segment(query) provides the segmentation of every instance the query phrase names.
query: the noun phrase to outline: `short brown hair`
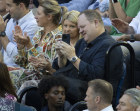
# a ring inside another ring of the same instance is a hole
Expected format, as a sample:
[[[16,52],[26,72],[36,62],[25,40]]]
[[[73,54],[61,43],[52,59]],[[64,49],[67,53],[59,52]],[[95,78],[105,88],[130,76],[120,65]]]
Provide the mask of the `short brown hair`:
[[[102,97],[102,100],[106,103],[111,104],[113,96],[113,89],[112,85],[108,82],[104,80],[98,79],[97,79],[90,81],[88,84],[88,86],[92,88],[94,95],[98,95]]]
[[[101,16],[97,11],[93,10],[86,10],[82,12],[81,12],[79,16],[83,14],[84,14],[89,22],[93,22],[95,19],[99,20],[99,21],[102,25],[103,23]]]

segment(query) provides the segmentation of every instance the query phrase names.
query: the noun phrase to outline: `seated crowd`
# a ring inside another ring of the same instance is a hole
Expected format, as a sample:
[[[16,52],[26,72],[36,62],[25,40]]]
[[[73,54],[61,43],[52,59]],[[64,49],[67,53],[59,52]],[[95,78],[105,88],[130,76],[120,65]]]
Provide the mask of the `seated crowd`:
[[[140,51],[138,47],[140,42],[140,0],[131,0],[0,0],[0,47],[1,51],[0,56],[0,67],[1,65],[0,74],[0,111],[37,111],[68,111],[71,109],[72,105],[80,101],[86,101],[87,107],[85,110],[94,111],[140,111],[140,77],[139,73],[140,59],[139,61]],[[124,85],[133,83],[124,83],[128,80],[125,80],[130,73],[125,66],[127,60],[130,55],[124,56],[124,49],[119,46],[113,49],[110,58],[110,67],[109,72],[106,72],[106,53],[111,46],[117,43],[117,41],[127,41],[133,47],[135,54],[134,78],[135,86],[127,87]],[[30,90],[30,95],[27,91],[25,95],[22,99],[22,104],[19,103],[19,94],[25,89],[32,86],[38,89],[34,91]],[[30,101],[27,104],[26,100],[28,95],[32,96]]]

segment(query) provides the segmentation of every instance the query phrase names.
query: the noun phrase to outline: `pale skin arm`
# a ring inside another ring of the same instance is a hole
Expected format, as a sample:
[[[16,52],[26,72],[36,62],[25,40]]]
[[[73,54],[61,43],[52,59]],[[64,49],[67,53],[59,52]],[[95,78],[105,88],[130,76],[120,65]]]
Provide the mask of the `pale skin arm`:
[[[109,10],[110,13],[109,13],[111,20],[113,18],[118,18],[124,20],[125,22],[130,23],[132,21],[133,17],[131,17],[127,16],[122,7],[121,6],[120,2],[114,3],[112,3],[112,0],[110,0],[110,10],[109,8],[110,12]],[[113,15],[114,13],[118,16],[116,17]],[[113,9],[114,7],[114,11],[113,13]],[[111,11],[112,9],[112,13]]]
[[[116,40],[118,41],[130,41],[130,36],[132,35],[122,35],[121,37]],[[134,37],[136,41],[140,41],[140,34],[135,34]]]

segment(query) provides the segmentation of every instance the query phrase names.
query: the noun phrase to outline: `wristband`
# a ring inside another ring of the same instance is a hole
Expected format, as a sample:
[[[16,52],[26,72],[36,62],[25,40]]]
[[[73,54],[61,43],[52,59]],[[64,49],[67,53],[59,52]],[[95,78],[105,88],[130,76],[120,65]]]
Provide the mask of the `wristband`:
[[[117,0],[112,0],[112,3],[117,3],[119,1]]]
[[[135,40],[133,33],[130,37],[130,42],[134,42]]]

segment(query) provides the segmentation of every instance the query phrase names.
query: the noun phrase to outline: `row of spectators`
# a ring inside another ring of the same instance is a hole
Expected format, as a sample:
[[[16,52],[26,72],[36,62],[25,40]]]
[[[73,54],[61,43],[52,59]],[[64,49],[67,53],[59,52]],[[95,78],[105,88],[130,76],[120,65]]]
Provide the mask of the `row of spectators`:
[[[98,1],[90,0],[71,0],[66,1],[46,0],[41,0],[37,1],[33,0],[1,0],[0,7],[0,31],[1,53],[1,61],[6,64],[1,63],[1,96],[7,100],[17,101],[18,99],[17,95],[25,88],[31,86],[37,87],[41,92],[43,107],[38,102],[38,100],[32,100],[36,103],[38,103],[39,109],[35,106],[36,109],[40,111],[62,111],[66,95],[66,100],[73,104],[84,99],[86,95],[87,106],[89,110],[101,110],[109,107],[113,110],[111,103],[113,96],[113,100],[112,104],[115,110],[116,105],[118,104],[116,100],[117,93],[120,82],[121,81],[127,82],[122,78],[126,69],[124,66],[124,59],[123,54],[124,50],[120,47],[115,48],[112,53],[110,59],[110,71],[111,75],[107,76],[109,72],[105,72],[105,56],[109,47],[117,42],[116,40],[116,35],[119,36],[118,40],[130,41],[136,55],[135,79],[136,85],[140,85],[139,66],[139,49],[136,49],[140,42],[133,42],[139,38],[139,12],[140,6],[139,0],[134,1],[132,0],[96,0]],[[102,95],[98,97],[95,93],[98,87],[94,88],[94,82],[89,82],[97,78],[97,86],[101,84],[98,83],[108,84],[110,87],[103,86],[105,89],[100,92],[109,93],[110,99],[108,104],[98,104],[98,103],[107,102],[101,99]],[[117,107],[117,111],[127,111],[129,109],[122,110],[123,107],[122,102],[123,95]],[[140,104],[139,99],[138,99],[136,105],[131,104],[132,106],[129,110],[136,110]],[[139,90],[135,88],[136,89],[130,89],[130,93],[134,93],[138,93],[136,98],[140,98],[139,95]],[[122,86],[120,93],[123,94],[123,91],[131,87],[126,87],[124,82]],[[56,100],[56,105],[52,99],[51,94],[58,96],[59,100]],[[66,94],[64,85],[61,84],[68,82],[69,86]],[[67,36],[67,42],[63,41],[64,33]],[[66,103],[66,111],[68,111],[70,105]],[[91,106],[97,103],[97,106],[91,108]],[[63,74],[63,77],[58,78],[56,77]],[[45,81],[43,76],[48,75]],[[95,101],[90,100],[90,99],[95,97]],[[15,86],[16,90],[15,92],[12,83]],[[104,92],[107,89],[112,92]],[[124,95],[128,95],[127,90]],[[65,81],[60,79],[64,77]],[[92,87],[94,91],[90,91]],[[88,81],[90,86],[88,88]],[[71,38],[68,38],[69,34]],[[48,79],[52,77],[52,80]],[[91,95],[91,98],[87,97]],[[49,82],[50,81],[54,81],[56,82]]]

